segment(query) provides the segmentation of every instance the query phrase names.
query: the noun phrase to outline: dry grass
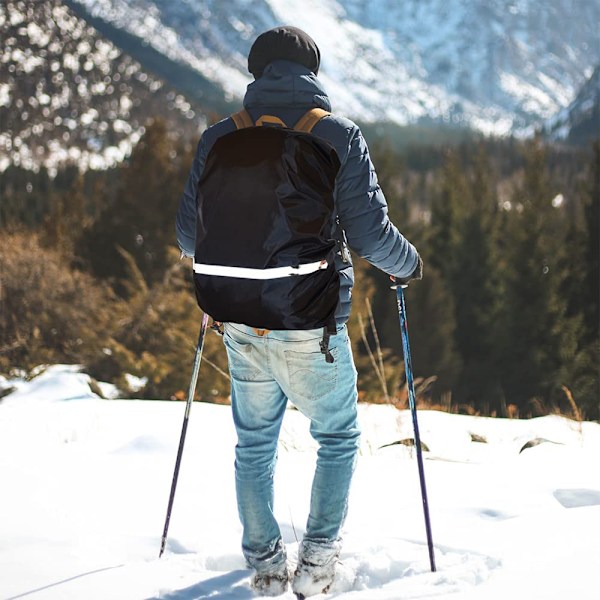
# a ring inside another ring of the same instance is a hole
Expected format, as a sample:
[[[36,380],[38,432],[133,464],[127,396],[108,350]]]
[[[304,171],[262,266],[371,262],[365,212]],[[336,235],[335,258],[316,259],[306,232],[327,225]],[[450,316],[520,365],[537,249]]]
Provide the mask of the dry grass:
[[[512,419],[526,419],[550,415],[558,415],[573,421],[577,424],[578,433],[583,436],[582,427],[585,416],[577,404],[569,388],[563,384],[562,389],[568,402],[569,409],[565,410],[556,404],[550,406],[538,397],[531,398],[526,406],[526,410],[512,403],[505,405],[502,417]],[[455,414],[464,414],[474,416],[482,416],[497,417],[495,410],[492,414],[483,413],[467,403],[453,403],[451,391],[443,393],[439,401],[432,401],[428,392],[429,386],[436,381],[436,376],[428,378],[415,378],[415,393],[417,400],[417,408],[424,410],[433,410]],[[409,407],[407,386],[406,382],[388,402],[400,410],[405,410]]]
[[[574,399],[572,394],[570,390],[567,386],[563,385],[561,386],[569,403],[571,411],[571,418],[577,422],[577,427],[579,435],[581,440],[583,440],[583,428],[582,423],[583,419],[583,415]]]
[[[367,338],[366,329],[362,315],[358,315],[361,337],[378,380],[381,386],[384,399],[384,403],[389,403],[390,399],[385,371],[383,355],[379,338],[375,324],[371,305],[368,297],[366,300],[367,312],[372,335],[374,339],[377,355],[377,361],[371,348]]]
[[[576,420],[581,424],[583,417],[581,411],[576,403],[570,390],[566,385],[561,385],[562,389],[566,396],[572,411],[573,417]]]

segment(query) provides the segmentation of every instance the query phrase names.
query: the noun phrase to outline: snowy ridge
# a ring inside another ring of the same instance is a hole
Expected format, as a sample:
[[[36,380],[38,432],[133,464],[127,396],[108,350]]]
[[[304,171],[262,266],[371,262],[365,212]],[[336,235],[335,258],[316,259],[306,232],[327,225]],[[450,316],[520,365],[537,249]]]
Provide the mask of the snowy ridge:
[[[547,121],[543,131],[553,139],[558,140],[572,139],[585,142],[600,136],[600,66],[597,66],[592,75],[582,88],[577,96],[569,106],[563,109],[556,115]]]
[[[158,561],[157,556],[184,409],[184,403],[100,399],[90,391],[89,378],[73,366],[57,365],[40,371],[34,379],[3,379],[0,386],[17,389],[0,401],[0,511],[11,518],[0,520],[0,597],[9,599],[32,594],[44,600],[191,600],[205,598],[245,600],[252,598],[247,570],[241,554],[233,475],[235,436],[229,407],[198,403],[193,406],[165,556]],[[526,598],[596,600],[597,544],[600,534],[600,475],[596,466],[600,448],[600,425],[552,416],[523,421],[472,417],[420,410],[421,436],[430,449],[424,456],[438,572],[429,572],[417,471],[412,449],[401,444],[380,447],[411,436],[411,414],[387,406],[359,405],[363,433],[341,560],[357,581],[338,580],[334,596],[341,600],[391,600],[442,597],[457,600],[500,600]],[[315,454],[306,419],[293,409],[284,418],[276,477],[276,513],[292,560],[306,520]],[[547,440],[522,451],[527,440]],[[294,600],[290,591],[281,600]]]
[[[141,0],[74,0],[94,15],[141,38],[177,63],[185,64],[220,85],[226,98],[240,98],[250,78],[246,69],[246,58],[251,42],[259,32],[282,23],[294,24],[308,31],[320,47],[323,59],[320,76],[334,102],[334,110],[361,121],[393,121],[404,124],[426,119],[468,126],[491,133],[525,132],[570,103],[600,60],[600,49],[596,38],[600,15],[600,5],[594,0],[544,2],[540,0],[411,0],[401,3],[390,0],[374,0],[366,4],[360,0],[255,0],[206,0],[202,2]]]

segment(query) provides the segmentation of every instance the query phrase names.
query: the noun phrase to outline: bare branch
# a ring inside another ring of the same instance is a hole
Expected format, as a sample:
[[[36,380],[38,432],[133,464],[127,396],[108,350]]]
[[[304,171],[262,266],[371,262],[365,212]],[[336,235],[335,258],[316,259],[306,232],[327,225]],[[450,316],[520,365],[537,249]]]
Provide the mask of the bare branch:
[[[379,367],[368,342],[367,338],[363,319],[360,313],[358,315],[361,334],[362,339],[376,374],[379,381],[382,387],[387,402],[389,398],[387,394],[386,384],[381,373],[380,372]]]

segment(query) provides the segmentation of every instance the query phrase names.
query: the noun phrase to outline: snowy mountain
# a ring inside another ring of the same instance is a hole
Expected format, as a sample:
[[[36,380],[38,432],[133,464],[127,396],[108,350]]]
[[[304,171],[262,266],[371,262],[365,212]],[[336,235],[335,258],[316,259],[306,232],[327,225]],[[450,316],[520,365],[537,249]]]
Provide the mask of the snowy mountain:
[[[141,136],[148,118],[161,114],[168,122],[172,130],[196,135],[205,118],[198,106],[147,70],[76,15],[59,0],[37,0],[33,2],[8,1],[0,3],[0,173],[12,164],[29,169],[45,166],[52,174],[61,165],[71,161],[83,168],[104,168],[122,161]]]
[[[590,78],[584,85],[573,102],[567,107],[562,110],[545,124],[544,131],[553,139],[563,140],[567,139],[574,142],[583,143],[600,136],[600,66],[597,66]]]
[[[584,120],[597,89],[600,46],[597,42],[600,6],[597,0],[427,0],[373,0],[367,3],[356,0],[217,0],[37,0],[33,2],[10,0],[0,3],[0,173],[12,163],[32,170],[44,166],[52,172],[69,161],[83,168],[103,168],[121,162],[143,133],[147,119],[160,114],[169,121],[172,132],[194,138],[210,117],[231,113],[238,105],[250,78],[245,66],[248,50],[256,34],[280,23],[293,23],[309,31],[321,48],[323,59],[319,75],[332,99],[334,110],[363,123],[394,122],[400,124],[427,122],[469,126],[486,133],[526,133],[546,123],[554,137],[564,137],[571,124],[577,132],[593,128],[596,112]]]
[[[334,110],[363,122],[392,121],[402,124],[431,119],[451,124],[467,125],[492,133],[525,132],[568,106],[600,60],[600,47],[597,37],[600,20],[600,3],[594,0],[508,0],[370,0],[207,0],[192,2],[188,0],[71,0],[67,2],[96,23],[109,24],[113,35],[127,31],[129,45],[137,45],[137,50],[152,48],[175,67],[171,83],[181,85],[194,74],[221,88],[224,100],[240,99],[250,78],[246,69],[246,56],[256,34],[281,23],[294,24],[310,32],[323,53],[320,76],[334,102]]]

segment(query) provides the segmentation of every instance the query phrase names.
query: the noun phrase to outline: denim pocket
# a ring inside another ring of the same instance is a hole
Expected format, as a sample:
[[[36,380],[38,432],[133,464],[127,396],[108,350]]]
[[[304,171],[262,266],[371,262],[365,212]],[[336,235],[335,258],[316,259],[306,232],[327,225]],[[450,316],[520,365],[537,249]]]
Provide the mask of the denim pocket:
[[[296,394],[304,398],[315,399],[330,393],[335,389],[338,369],[338,348],[331,348],[330,351],[334,358],[334,363],[327,363],[324,354],[312,351],[306,352],[288,349],[284,350],[291,390]]]
[[[261,372],[253,360],[253,349],[252,344],[239,342],[226,333],[223,337],[223,341],[226,347],[230,373],[232,378],[243,381],[252,381],[256,379]]]

